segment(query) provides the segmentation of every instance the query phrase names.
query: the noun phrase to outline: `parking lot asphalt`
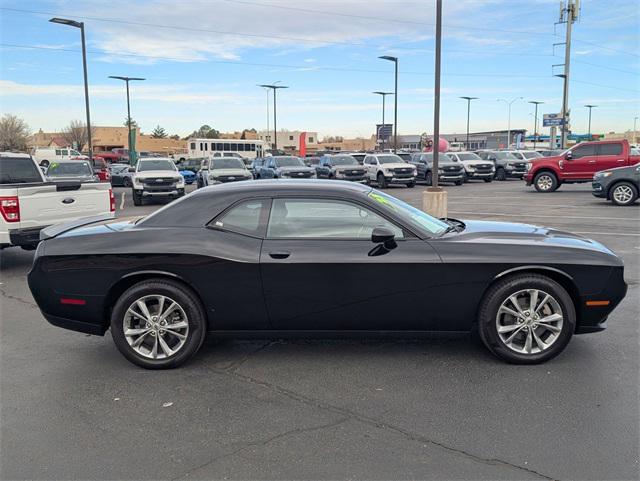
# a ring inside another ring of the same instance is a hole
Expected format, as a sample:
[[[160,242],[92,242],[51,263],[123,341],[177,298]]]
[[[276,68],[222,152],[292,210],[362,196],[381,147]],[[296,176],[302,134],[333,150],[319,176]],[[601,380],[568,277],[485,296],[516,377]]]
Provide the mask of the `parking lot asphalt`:
[[[2,250],[0,262],[1,317],[0,330],[0,478],[5,479],[559,479],[638,479],[640,472],[639,346],[640,206],[620,208],[591,196],[588,185],[563,186],[554,194],[539,194],[518,180],[447,187],[450,217],[498,220],[542,224],[582,234],[604,243],[624,259],[629,293],[612,315],[605,333],[575,336],[565,351],[551,362],[535,366],[512,366],[493,358],[476,339],[401,341],[362,340],[328,341],[208,341],[192,362],[177,370],[156,372],[139,369],[120,356],[109,335],[102,338],[59,329],[45,323],[25,283],[33,253],[15,249]],[[129,190],[116,188],[119,216],[147,214],[159,206],[132,207]],[[390,193],[421,207],[423,186],[390,189]],[[416,309],[430,309],[417,300]]]

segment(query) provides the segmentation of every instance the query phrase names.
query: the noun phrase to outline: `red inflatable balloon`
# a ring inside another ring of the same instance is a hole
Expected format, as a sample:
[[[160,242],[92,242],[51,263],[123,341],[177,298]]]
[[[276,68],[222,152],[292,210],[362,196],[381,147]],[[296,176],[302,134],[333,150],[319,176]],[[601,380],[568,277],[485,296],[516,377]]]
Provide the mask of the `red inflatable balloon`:
[[[439,152],[446,152],[449,150],[450,146],[449,142],[445,139],[440,137],[439,142]],[[433,149],[432,142],[434,141],[431,139],[429,139],[429,143],[425,150],[430,153]]]

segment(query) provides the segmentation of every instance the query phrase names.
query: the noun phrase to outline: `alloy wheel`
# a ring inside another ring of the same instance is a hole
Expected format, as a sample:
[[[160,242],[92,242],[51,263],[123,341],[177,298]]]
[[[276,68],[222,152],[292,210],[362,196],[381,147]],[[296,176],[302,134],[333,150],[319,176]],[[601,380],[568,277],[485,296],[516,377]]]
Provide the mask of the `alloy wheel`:
[[[140,356],[151,359],[165,359],[179,352],[185,344],[189,333],[189,324],[187,316],[184,310],[177,302],[170,298],[162,295],[147,295],[136,300],[128,307],[123,320],[123,330],[125,338],[131,348]]]
[[[505,346],[514,352],[527,355],[540,353],[550,348],[558,339],[562,330],[564,318],[561,306],[555,298],[548,293],[538,289],[527,289],[516,292],[505,299],[499,307],[496,317],[496,328],[500,339]]]
[[[614,190],[612,195],[615,201],[619,204],[626,204],[630,202],[634,195],[634,193],[629,185],[618,185]]]
[[[540,190],[547,191],[551,189],[553,185],[553,179],[548,175],[542,175],[537,179],[537,184]]]

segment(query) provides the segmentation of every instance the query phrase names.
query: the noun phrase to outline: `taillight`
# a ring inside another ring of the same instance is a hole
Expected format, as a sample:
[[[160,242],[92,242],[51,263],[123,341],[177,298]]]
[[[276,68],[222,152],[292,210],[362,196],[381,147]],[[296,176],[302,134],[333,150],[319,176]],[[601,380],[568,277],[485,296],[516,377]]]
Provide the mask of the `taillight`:
[[[12,196],[10,197],[0,197],[0,211],[2,215],[6,222],[20,222],[20,213],[19,200],[17,196]]]
[[[109,189],[110,207],[110,212],[115,212],[116,208],[116,202],[114,194],[112,189]]]

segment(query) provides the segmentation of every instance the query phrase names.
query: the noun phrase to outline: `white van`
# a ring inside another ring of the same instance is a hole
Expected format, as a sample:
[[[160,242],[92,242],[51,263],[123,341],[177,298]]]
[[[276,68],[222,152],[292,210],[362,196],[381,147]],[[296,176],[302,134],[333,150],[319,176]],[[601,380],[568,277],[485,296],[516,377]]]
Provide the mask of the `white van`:
[[[89,160],[88,156],[83,155],[76,150],[69,148],[35,148],[32,156],[40,166],[47,167],[51,161],[62,160]]]

